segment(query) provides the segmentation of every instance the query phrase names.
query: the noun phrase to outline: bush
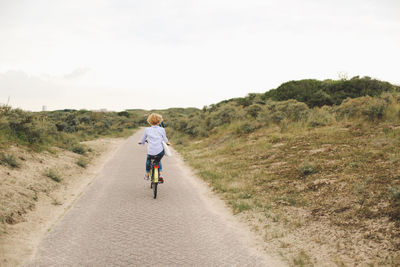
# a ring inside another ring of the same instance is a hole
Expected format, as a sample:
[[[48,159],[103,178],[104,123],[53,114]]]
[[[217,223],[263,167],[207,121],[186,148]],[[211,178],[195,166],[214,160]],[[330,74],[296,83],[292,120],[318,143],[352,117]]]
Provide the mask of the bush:
[[[84,146],[80,145],[77,145],[72,148],[72,152],[83,155],[84,154],[86,153],[86,148]]]
[[[86,168],[88,164],[88,160],[85,158],[81,158],[77,161],[77,165],[83,168]]]
[[[291,99],[306,103],[310,107],[320,107],[324,105],[338,105],[345,99],[349,97],[354,98],[360,97],[368,95],[373,96],[377,96],[385,92],[389,92],[400,91],[399,87],[392,84],[367,77],[361,78],[357,76],[349,80],[339,80],[335,81],[331,80],[318,81],[320,80],[309,79],[294,81],[290,81],[282,84],[276,89],[269,90],[264,94],[263,98],[278,101],[283,101]]]
[[[290,122],[294,122],[307,119],[309,115],[310,111],[306,104],[299,102],[295,100],[289,100],[285,101],[277,102],[271,101],[267,102],[265,106],[261,112],[260,111],[257,117],[257,120],[264,125],[268,125],[272,122],[279,125],[283,121]]]
[[[400,187],[396,188],[394,188],[389,186],[389,189],[391,193],[391,199],[394,201],[400,201]]]
[[[244,121],[239,123],[238,124],[235,128],[235,133],[239,135],[244,134],[248,134],[252,132],[257,129],[257,127],[254,122]]]
[[[268,109],[264,107],[258,114],[257,118],[256,119],[261,125],[268,126],[272,123],[272,118],[271,113]]]
[[[348,98],[342,102],[342,103],[337,109],[337,113],[340,118],[345,118],[364,117],[370,120],[374,120],[383,118],[385,111],[389,104],[384,100],[380,98],[375,98],[368,96],[365,97],[361,97],[353,99]]]
[[[7,121],[7,125],[3,125],[8,128],[10,132],[20,143],[39,146],[47,143],[52,141],[50,139],[55,135],[57,131],[55,126],[47,117],[40,114],[35,113],[31,112],[26,112],[19,109],[13,109],[8,113],[6,117]]]
[[[117,115],[120,116],[126,116],[124,117],[128,118],[130,117],[130,113],[126,111],[120,111],[122,112],[118,112]]]
[[[226,124],[230,124],[232,121],[237,120],[243,118],[243,112],[242,108],[237,107],[230,103],[231,104],[226,104],[219,108],[214,112],[211,112],[209,116],[207,117],[206,122],[206,126],[207,124],[209,130],[221,125]]]
[[[383,116],[385,120],[393,122],[400,120],[400,94],[398,93],[383,93],[379,98],[383,100],[387,104],[384,111],[384,115]]]
[[[325,106],[321,108],[315,108],[310,111],[309,116],[307,119],[307,125],[311,127],[316,127],[329,125],[335,122],[335,117],[334,117],[332,108],[327,106]]]
[[[400,224],[400,187],[394,188],[390,186],[388,188],[390,192],[390,204],[387,208],[387,213],[390,218],[398,224]]]
[[[267,106],[271,111],[276,113],[278,116],[276,117],[283,117],[289,120],[290,121],[298,121],[307,117],[309,113],[309,109],[306,104],[299,102],[295,100],[290,100],[286,101],[271,103]]]
[[[59,174],[54,170],[49,169],[49,171],[48,169],[45,173],[45,176],[51,179],[56,182],[61,182],[62,179],[61,179]]]
[[[362,114],[368,117],[370,121],[371,120],[382,119],[386,108],[387,107],[386,103],[382,100],[376,99],[373,100],[375,101],[371,101],[369,105],[368,105],[362,110]]]
[[[307,162],[306,162],[301,165],[300,164],[299,171],[301,175],[302,176],[306,176],[314,173],[317,172],[317,168],[314,164]]]
[[[8,154],[2,153],[0,159],[0,164],[2,164],[10,166],[12,168],[19,168],[21,164],[20,164],[12,154]]]
[[[262,107],[261,106],[257,104],[254,104],[250,106],[246,109],[248,115],[249,115],[254,118],[256,118],[261,110],[262,110]]]

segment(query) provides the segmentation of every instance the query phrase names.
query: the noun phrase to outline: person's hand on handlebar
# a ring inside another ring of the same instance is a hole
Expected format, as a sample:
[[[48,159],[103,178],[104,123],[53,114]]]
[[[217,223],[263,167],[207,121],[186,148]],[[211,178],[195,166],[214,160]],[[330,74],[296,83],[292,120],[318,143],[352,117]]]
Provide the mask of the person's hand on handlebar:
[[[169,146],[172,144],[169,142],[165,143]]]

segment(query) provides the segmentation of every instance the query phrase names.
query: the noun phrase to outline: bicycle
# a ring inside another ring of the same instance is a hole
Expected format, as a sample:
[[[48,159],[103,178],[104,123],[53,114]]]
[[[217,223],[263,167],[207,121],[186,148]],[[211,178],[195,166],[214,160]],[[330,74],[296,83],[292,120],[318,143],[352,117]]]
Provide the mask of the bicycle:
[[[161,158],[162,157],[157,156],[153,156],[149,155],[150,165],[150,170],[149,177],[151,182],[150,184],[150,188],[153,189],[154,199],[156,199],[157,195],[157,190],[158,184],[163,183],[163,179],[161,182],[159,179],[160,176],[159,165]],[[140,145],[143,143],[139,142],[139,146]],[[147,143],[148,141],[146,140],[145,142]],[[166,144],[169,145],[169,143]]]
[[[157,196],[157,188],[159,183],[161,183],[159,180],[159,161],[160,161],[159,157],[155,156],[150,156],[150,175],[149,173],[150,181],[150,188],[153,189],[154,200]]]

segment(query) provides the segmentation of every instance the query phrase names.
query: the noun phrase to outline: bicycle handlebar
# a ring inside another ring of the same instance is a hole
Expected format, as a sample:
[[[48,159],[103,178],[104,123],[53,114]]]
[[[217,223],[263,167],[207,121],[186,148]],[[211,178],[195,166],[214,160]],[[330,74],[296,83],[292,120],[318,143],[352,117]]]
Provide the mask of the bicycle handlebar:
[[[137,143],[140,145],[142,145],[142,143],[140,142]],[[169,146],[172,144],[168,143],[166,144]],[[148,143],[147,139],[145,142]]]

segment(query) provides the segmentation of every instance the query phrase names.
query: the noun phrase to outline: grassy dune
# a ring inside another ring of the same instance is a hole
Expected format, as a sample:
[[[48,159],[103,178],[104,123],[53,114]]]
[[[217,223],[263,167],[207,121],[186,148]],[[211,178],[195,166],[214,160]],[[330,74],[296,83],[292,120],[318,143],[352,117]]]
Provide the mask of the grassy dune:
[[[373,125],[360,123],[346,123],[313,129],[290,129],[283,134],[278,127],[258,130],[247,136],[235,136],[227,129],[212,137],[178,146],[185,158],[212,187],[231,206],[234,213],[243,213],[253,220],[253,224],[266,240],[289,249],[289,254],[282,248],[282,254],[293,258],[312,242],[328,247],[327,252],[316,258],[322,262],[327,257],[331,261],[350,263],[352,259],[356,262],[388,264],[398,263],[398,251],[400,243],[400,233],[398,225],[399,215],[398,203],[400,184],[399,150],[400,144],[400,127],[386,124]],[[362,255],[361,251],[368,248],[380,254]],[[318,255],[318,248],[314,251],[310,248],[308,255]],[[291,238],[292,234],[302,239]]]
[[[400,264],[400,98],[396,93],[373,97],[363,97],[346,100],[339,106],[310,109],[295,101],[271,102],[261,105],[254,117],[247,107],[238,107],[233,116],[245,116],[238,119],[233,118],[227,123],[212,128],[206,136],[186,134],[175,130],[169,131],[179,151],[183,154],[185,159],[212,188],[222,197],[235,213],[247,220],[256,232],[264,237],[266,246],[280,254],[292,265],[332,264],[343,265],[396,265]],[[201,125],[214,115],[203,110],[203,119],[192,114],[184,119],[188,124],[192,119]],[[212,112],[222,112],[223,106]]]
[[[25,220],[24,215],[31,210],[33,210],[40,199],[51,197],[52,193],[62,186],[68,185],[69,181],[81,173],[102,150],[95,151],[90,147],[86,145],[84,141],[97,139],[101,137],[126,137],[131,135],[139,123],[136,115],[125,112],[110,112],[106,113],[83,110],[67,110],[48,112],[29,112],[7,106],[0,106],[0,236],[8,224],[15,224]],[[54,200],[55,205],[59,202]]]
[[[266,248],[280,254],[292,265],[400,265],[400,87],[366,77],[355,77],[349,80],[327,81],[306,80],[289,82],[263,94],[250,94],[243,98],[234,98],[199,109],[193,108],[176,108],[148,111],[138,109],[109,113],[69,110],[35,113],[12,109],[6,106],[0,107],[0,222],[11,224],[23,220],[23,214],[34,207],[36,200],[43,194],[48,195],[59,185],[64,183],[66,172],[85,168],[90,162],[92,152],[79,142],[106,136],[128,136],[135,127],[146,125],[146,116],[153,111],[163,114],[167,127],[167,134],[187,161],[198,173],[226,202],[238,216],[242,216],[264,239]],[[57,170],[58,155],[68,158],[64,173]],[[18,178],[26,167],[37,169],[28,180]]]

